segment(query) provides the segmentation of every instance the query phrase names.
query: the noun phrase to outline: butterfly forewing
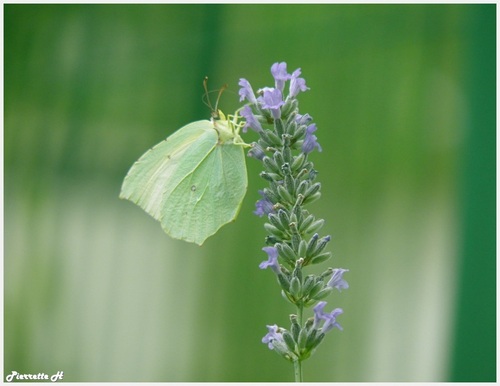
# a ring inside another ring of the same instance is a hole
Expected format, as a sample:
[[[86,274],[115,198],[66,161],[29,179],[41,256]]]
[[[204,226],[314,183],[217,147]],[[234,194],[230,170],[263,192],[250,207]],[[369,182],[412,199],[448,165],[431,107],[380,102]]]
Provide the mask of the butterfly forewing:
[[[178,130],[166,139],[149,150],[132,166],[123,183],[120,196],[135,203],[156,219],[159,220],[165,194],[172,190],[186,174],[196,168],[203,158],[217,144],[217,134],[211,122],[205,120],[191,123]]]

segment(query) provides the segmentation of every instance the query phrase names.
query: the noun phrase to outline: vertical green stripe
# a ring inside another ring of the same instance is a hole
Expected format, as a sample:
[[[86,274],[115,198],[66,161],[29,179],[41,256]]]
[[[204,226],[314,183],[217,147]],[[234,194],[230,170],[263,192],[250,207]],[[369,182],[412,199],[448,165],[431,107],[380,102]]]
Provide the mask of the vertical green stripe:
[[[470,7],[468,30],[466,34],[468,48],[467,52],[468,72],[467,94],[469,98],[470,113],[465,143],[464,155],[462,197],[462,257],[459,284],[455,332],[450,381],[485,381],[494,382],[496,378],[496,297],[495,276],[496,278],[495,227],[496,222],[495,213],[495,168],[496,90],[495,63],[496,51],[495,31],[496,17],[496,5],[484,5]]]

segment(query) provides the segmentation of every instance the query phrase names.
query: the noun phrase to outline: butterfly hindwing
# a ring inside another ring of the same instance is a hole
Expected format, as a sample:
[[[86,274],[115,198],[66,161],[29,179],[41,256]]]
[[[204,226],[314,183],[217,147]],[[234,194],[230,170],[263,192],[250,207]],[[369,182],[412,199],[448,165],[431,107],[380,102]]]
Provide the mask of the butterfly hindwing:
[[[198,167],[186,176],[170,193],[166,195],[161,218],[162,225],[166,232],[173,237],[201,245],[205,239],[212,235],[225,224],[233,220],[237,215],[247,188],[247,176],[243,148],[239,145],[229,144],[217,144]]]

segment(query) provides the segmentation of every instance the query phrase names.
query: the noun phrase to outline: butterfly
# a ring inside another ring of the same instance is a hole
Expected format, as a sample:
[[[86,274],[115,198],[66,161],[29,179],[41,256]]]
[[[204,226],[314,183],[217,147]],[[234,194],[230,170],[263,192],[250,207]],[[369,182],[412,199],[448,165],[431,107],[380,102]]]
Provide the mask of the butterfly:
[[[226,117],[215,105],[211,120],[200,120],[187,124],[143,154],[131,167],[122,184],[120,198],[132,201],[161,223],[163,230],[172,237],[201,245],[209,237],[214,234],[224,225],[234,220],[238,213],[247,189],[247,174],[244,150],[249,145],[244,143],[239,134],[242,125],[238,121],[238,114]],[[206,91],[206,77],[204,83]]]

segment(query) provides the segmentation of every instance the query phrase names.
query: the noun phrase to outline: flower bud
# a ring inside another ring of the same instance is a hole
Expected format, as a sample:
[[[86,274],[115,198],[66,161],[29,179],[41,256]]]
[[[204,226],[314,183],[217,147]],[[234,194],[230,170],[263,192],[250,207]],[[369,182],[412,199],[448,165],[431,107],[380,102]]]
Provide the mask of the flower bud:
[[[315,301],[321,300],[327,297],[333,290],[333,288],[329,287],[325,287],[314,296],[313,297]]]
[[[308,334],[306,329],[302,329],[299,334],[299,337],[297,343],[299,347],[299,350],[305,348],[305,346],[307,339]]]
[[[267,156],[264,156],[262,160],[264,165],[268,171],[269,171],[273,172],[277,174],[281,174],[282,173],[281,170],[273,159]]]
[[[332,275],[334,271],[333,268],[329,267],[328,269],[323,272],[320,276],[321,279],[323,280],[327,278]]]
[[[301,240],[299,244],[298,253],[299,257],[305,258],[306,256],[307,244],[305,240]]]
[[[293,158],[291,165],[292,170],[295,171],[299,170],[303,165],[305,160],[305,156],[304,153],[300,153],[299,155]]]
[[[283,157],[286,163],[291,164],[293,160],[293,158],[291,150],[289,146],[285,146],[283,150]]]
[[[273,155],[273,158],[277,165],[283,165],[285,162],[282,153],[279,151],[275,151]]]
[[[320,333],[315,339],[310,349],[308,349],[312,351],[315,348],[321,343],[325,336],[325,333]]]
[[[297,316],[293,314],[291,316],[290,314],[291,326],[291,332],[294,339],[296,342],[298,339],[298,337],[301,330],[301,328],[297,321]]]
[[[266,188],[264,189],[263,193],[268,202],[272,205],[275,203],[279,202],[279,196],[276,192],[277,189],[275,188],[276,184],[271,184],[270,189]]]
[[[297,256],[293,250],[288,244],[284,243],[278,243],[276,246],[278,249],[280,256],[288,263],[292,266],[294,266],[297,259]]]
[[[286,228],[288,228],[290,220],[288,215],[286,211],[282,209],[279,209],[277,214],[280,222]]]
[[[307,297],[310,291],[314,285],[315,283],[314,277],[313,275],[309,275],[305,278],[304,283],[302,289],[302,291],[303,295]]]
[[[294,350],[295,352],[295,346],[296,344],[292,336],[289,331],[284,331],[283,334],[283,339],[289,350],[293,352]]]
[[[298,298],[300,297],[301,287],[300,280],[295,276],[291,278],[290,284],[289,293],[296,298]]]
[[[269,212],[268,217],[269,222],[279,230],[285,233],[286,233],[287,228],[284,226],[283,225],[276,214],[270,213]]]
[[[275,245],[275,244],[280,242],[280,239],[276,238],[275,236],[269,235],[265,237],[265,241],[266,245],[271,245],[269,246]]]
[[[318,280],[314,285],[309,292],[309,298],[313,298],[320,292],[324,285],[324,284],[323,280]]]
[[[309,331],[313,325],[314,323],[314,319],[315,318],[311,317],[307,319],[305,324],[305,328]]]
[[[272,173],[262,171],[259,175],[261,177],[269,182],[275,182],[280,180],[281,178],[279,175]]]
[[[282,108],[281,115],[282,113],[282,118],[286,118],[287,117],[296,109],[298,104],[296,99],[294,98],[287,98],[285,101],[285,103]]]
[[[305,345],[305,347],[307,350],[311,350],[316,340],[318,330],[314,329],[311,329],[308,334]]]
[[[306,133],[306,126],[299,126],[292,135],[291,141],[293,142],[297,142],[298,141],[304,137]]]
[[[281,138],[277,136],[274,132],[268,130],[267,133],[267,135],[270,141],[270,143],[274,145],[275,146],[281,147],[283,144]]]
[[[304,260],[303,258],[299,257],[299,258],[296,262],[295,267],[292,273],[293,277],[296,277],[299,281],[301,284],[302,280],[302,267]]]
[[[277,276],[278,281],[282,289],[286,291],[289,291],[290,286],[290,282],[286,276],[282,273],[279,273]]]
[[[315,233],[311,238],[307,246],[306,256],[311,256],[315,250],[317,242],[319,238],[319,237],[318,233]]]
[[[322,250],[326,247],[327,243],[331,240],[331,235],[330,237],[329,235],[324,237],[319,241],[315,250],[314,253],[316,255],[322,252]]]
[[[297,224],[294,222],[290,222],[289,226],[292,233],[292,237],[291,240],[292,244],[292,248],[297,252],[300,245],[300,242],[302,239],[300,235],[297,230]]]
[[[313,215],[307,215],[300,224],[300,231],[304,233],[311,233],[308,228],[314,222],[315,218]]]
[[[310,186],[304,194],[304,195],[306,198],[306,199],[310,196],[314,195],[315,193],[319,192],[320,188],[321,188],[321,184],[318,182]]]
[[[331,258],[332,254],[331,252],[325,252],[318,255],[311,259],[311,264],[318,264],[323,262]]]
[[[325,220],[324,219],[320,219],[315,221],[311,224],[305,229],[305,233],[311,233],[316,232],[321,229],[324,224]]]
[[[293,196],[296,194],[295,183],[295,182],[294,178],[290,175],[285,175],[284,181],[284,185],[287,191]]]
[[[278,136],[281,137],[285,132],[285,128],[281,119],[275,119],[274,124],[275,129]]]
[[[294,204],[294,200],[291,194],[281,185],[280,184],[277,188],[279,195],[282,201],[284,201],[290,204]]]
[[[296,192],[297,196],[299,194],[304,195],[305,191],[308,189],[309,185],[309,181],[305,180],[304,180],[300,182],[297,187]]]
[[[303,203],[304,199],[304,196],[302,194],[298,194],[297,197],[297,199],[294,206],[296,207],[300,207]]]
[[[285,239],[287,238],[286,234],[271,224],[266,222],[265,224],[264,222],[264,227],[268,233],[279,238],[280,239]]]

